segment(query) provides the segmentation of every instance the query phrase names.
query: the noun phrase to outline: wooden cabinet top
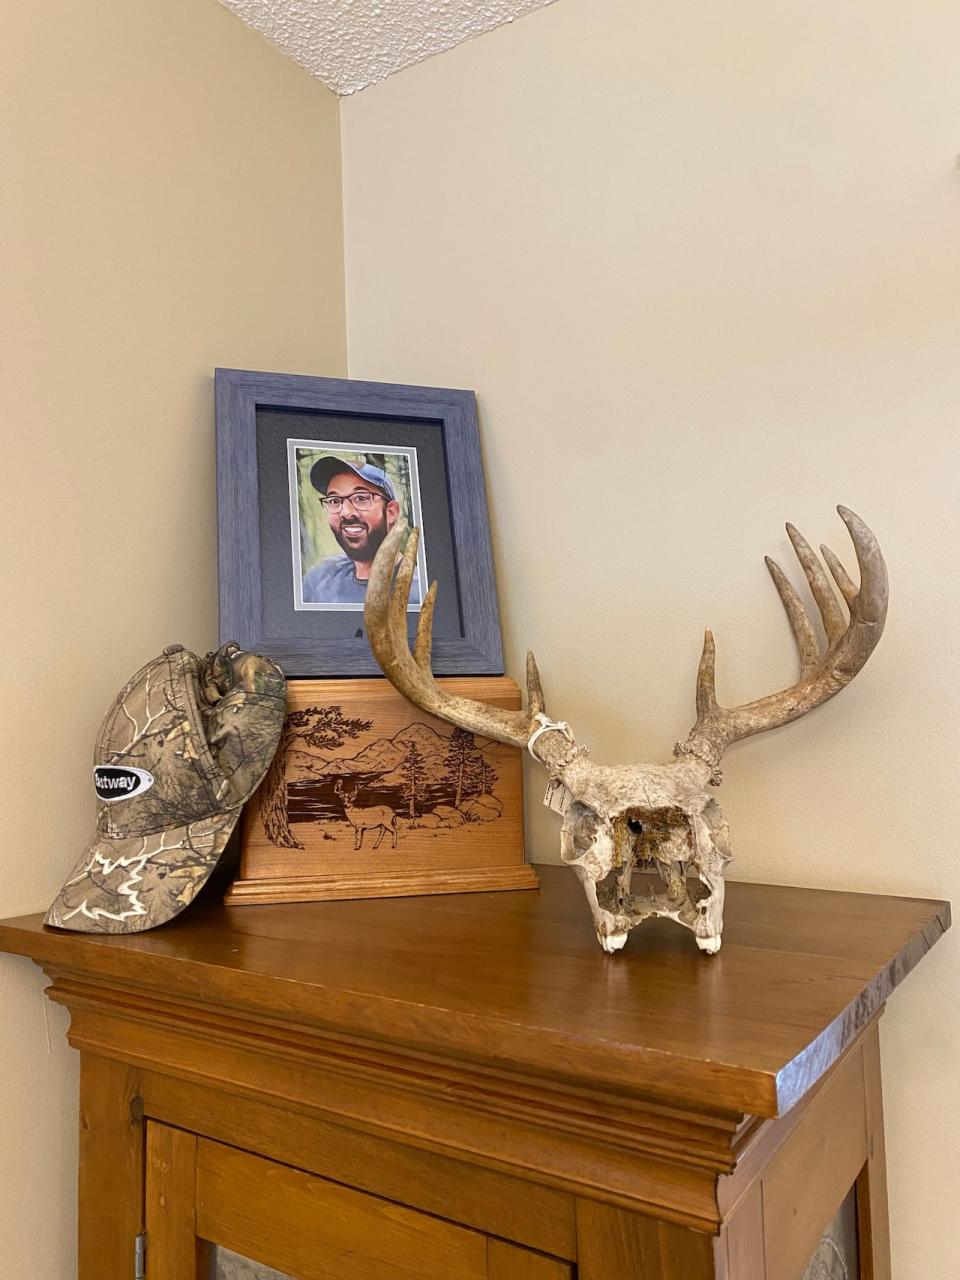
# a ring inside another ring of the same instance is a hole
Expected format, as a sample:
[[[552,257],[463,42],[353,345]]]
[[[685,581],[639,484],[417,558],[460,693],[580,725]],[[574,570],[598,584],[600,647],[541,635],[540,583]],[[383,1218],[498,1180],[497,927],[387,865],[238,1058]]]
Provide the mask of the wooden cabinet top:
[[[723,949],[715,958],[700,955],[688,934],[663,921],[652,921],[632,933],[625,952],[609,957],[599,950],[576,878],[565,868],[540,866],[541,891],[229,908],[197,904],[176,921],[153,931],[133,936],[81,935],[46,928],[38,915],[0,923],[0,950],[28,956],[53,973],[78,974],[155,999],[170,997],[345,1038],[343,1043],[401,1050],[413,1063],[419,1054],[463,1060],[482,1073],[517,1072],[544,1082],[635,1093],[655,1103],[684,1108],[696,1105],[772,1118],[787,1111],[833,1064],[951,922],[948,903],[730,882]]]

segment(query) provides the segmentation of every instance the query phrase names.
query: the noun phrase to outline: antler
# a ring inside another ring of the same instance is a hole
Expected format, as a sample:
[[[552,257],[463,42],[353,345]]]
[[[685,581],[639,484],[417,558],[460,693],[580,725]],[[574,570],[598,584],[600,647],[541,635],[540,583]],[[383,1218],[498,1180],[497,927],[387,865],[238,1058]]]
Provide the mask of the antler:
[[[543,692],[533,653],[527,652],[527,679],[528,707],[526,711],[509,711],[446,692],[433,678],[430,665],[433,616],[438,583],[432,583],[422,605],[413,651],[409,647],[407,632],[407,604],[416,563],[419,529],[412,529],[393,579],[398,550],[408,527],[405,520],[398,521],[380,546],[371,568],[364,614],[370,647],[384,674],[398,691],[423,710],[470,731],[524,748],[537,725],[537,715],[543,712]]]
[[[844,688],[862,668],[882,635],[888,604],[888,583],[886,567],[875,535],[855,513],[840,505],[837,510],[848,528],[860,567],[860,585],[857,589],[832,551],[821,545],[823,557],[849,609],[848,621],[818,558],[803,536],[788,522],[786,528],[820,613],[827,641],[823,654],[811,621],[796,591],[772,558],[765,560],[783,603],[800,653],[800,678],[792,687],[736,708],[720,708],[715,694],[715,648],[712,633],[707,629],[698,675],[696,701],[698,718],[686,742],[677,749],[679,753],[690,753],[716,765],[728,745],[744,737],[785,724],[810,712]]]

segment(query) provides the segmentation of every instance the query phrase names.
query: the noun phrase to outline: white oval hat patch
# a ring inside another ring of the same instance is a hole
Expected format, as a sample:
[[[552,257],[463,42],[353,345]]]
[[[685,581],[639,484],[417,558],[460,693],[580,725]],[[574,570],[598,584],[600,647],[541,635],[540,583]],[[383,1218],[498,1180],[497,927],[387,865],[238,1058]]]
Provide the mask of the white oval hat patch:
[[[103,766],[99,765],[94,768],[95,791],[99,799],[105,802],[110,803],[126,799],[144,792],[153,786],[155,780],[153,774],[146,770],[130,766]]]

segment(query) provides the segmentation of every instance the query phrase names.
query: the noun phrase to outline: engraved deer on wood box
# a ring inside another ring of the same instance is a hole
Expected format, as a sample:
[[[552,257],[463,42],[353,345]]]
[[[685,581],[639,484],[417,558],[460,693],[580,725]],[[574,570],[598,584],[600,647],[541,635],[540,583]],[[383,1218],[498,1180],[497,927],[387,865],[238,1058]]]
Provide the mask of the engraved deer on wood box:
[[[500,740],[447,723],[412,706],[385,679],[288,681],[288,711],[277,755],[265,781],[243,816],[240,875],[227,895],[231,904],[536,887],[537,877],[524,861],[521,752]],[[462,677],[440,681],[450,693],[505,712],[520,709],[520,690],[505,677]]]
[[[341,778],[334,786],[334,792],[341,801],[346,819],[353,827],[356,834],[355,849],[360,850],[363,846],[364,831],[378,832],[373,848],[378,849],[386,833],[391,832],[393,840],[392,848],[397,849],[397,826],[399,814],[392,806],[379,804],[365,805],[356,802],[360,789],[360,784],[356,783],[351,787],[345,786]]]

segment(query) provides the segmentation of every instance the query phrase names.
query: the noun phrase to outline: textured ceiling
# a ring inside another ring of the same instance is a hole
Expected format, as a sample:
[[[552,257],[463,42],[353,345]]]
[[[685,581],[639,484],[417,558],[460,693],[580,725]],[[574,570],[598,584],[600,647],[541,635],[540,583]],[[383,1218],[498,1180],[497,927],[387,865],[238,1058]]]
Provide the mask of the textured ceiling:
[[[340,95],[351,94],[401,69],[553,2],[549,0],[220,0],[249,26],[267,36],[284,52]]]

